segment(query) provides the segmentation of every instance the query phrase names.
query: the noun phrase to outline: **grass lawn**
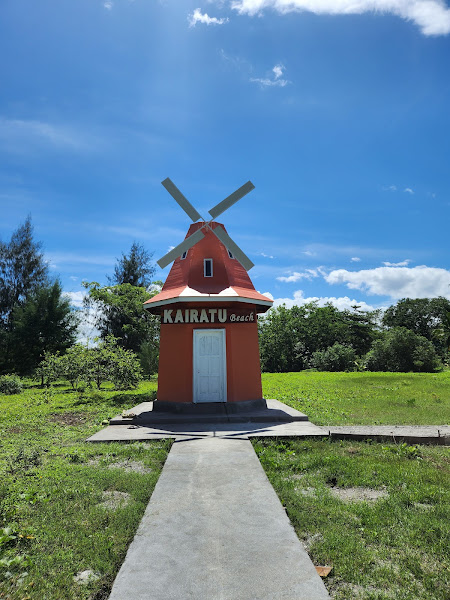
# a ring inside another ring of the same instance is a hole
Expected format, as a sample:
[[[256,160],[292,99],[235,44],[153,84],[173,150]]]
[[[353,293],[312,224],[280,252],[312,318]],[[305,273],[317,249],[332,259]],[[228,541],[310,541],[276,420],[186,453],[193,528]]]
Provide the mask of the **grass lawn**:
[[[309,419],[317,425],[442,425],[450,423],[450,370],[434,374],[402,373],[336,373],[305,371],[296,373],[262,374],[263,397],[277,399],[308,415]]]
[[[107,389],[76,394],[63,385],[46,390],[30,384],[21,395],[0,397],[0,600],[105,600],[156,483],[170,447],[170,442],[87,444],[85,439],[103,427],[104,420],[156,396],[156,379],[129,393]],[[450,596],[446,571],[449,567],[449,448],[320,441],[298,441],[256,440],[256,450],[301,539],[305,540],[315,564],[331,564],[334,569],[326,581],[335,598],[374,600],[443,600]],[[305,412],[317,424],[365,423],[412,424],[443,424],[449,421],[450,372],[426,375],[405,374],[333,373],[263,374],[264,397],[274,397]],[[385,495],[376,500],[348,502],[334,495],[342,487],[376,489]],[[85,583],[74,580],[83,571],[92,574]]]
[[[450,449],[439,446],[422,446],[416,447],[322,440],[303,440],[282,441],[265,438],[252,443],[297,532],[315,564],[332,566],[332,571],[324,581],[334,599],[345,600],[448,600],[450,596]]]
[[[50,600],[83,599],[100,600],[108,597],[110,588],[150,497],[170,448],[170,441],[127,444],[86,444],[85,439],[99,429],[103,420],[154,396],[156,385],[154,381],[145,383],[135,392],[100,391],[78,394],[61,387],[48,391],[31,386],[18,396],[0,396],[0,436],[2,448],[0,455],[0,598],[11,600]],[[86,583],[79,583],[73,578],[84,571],[92,572]]]

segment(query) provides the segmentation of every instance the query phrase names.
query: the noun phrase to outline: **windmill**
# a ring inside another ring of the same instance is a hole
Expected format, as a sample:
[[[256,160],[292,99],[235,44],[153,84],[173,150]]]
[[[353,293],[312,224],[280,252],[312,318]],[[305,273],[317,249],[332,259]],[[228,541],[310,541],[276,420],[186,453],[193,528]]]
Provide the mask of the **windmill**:
[[[247,272],[254,266],[252,262],[226,232],[224,226],[215,219],[252,190],[255,186],[249,181],[208,211],[211,218],[206,221],[168,177],[161,183],[192,221],[186,239],[156,262],[162,269],[174,262],[160,292],[144,302],[144,310],[160,317],[160,344],[158,378],[158,400],[153,410],[184,410],[185,405],[201,403],[233,403],[233,410],[247,406],[266,407],[262,394],[259,354],[257,314],[266,312],[272,305],[273,301],[256,290]]]
[[[248,272],[254,265],[253,263],[225,231],[222,227],[212,227],[210,225],[215,218],[224,212],[244,196],[254,189],[255,186],[249,181],[243,185],[230,195],[208,211],[212,218],[207,222],[168,177],[161,183],[169,193],[190,218],[194,223],[200,220],[204,223],[200,228],[156,262],[160,267],[164,268],[187,251],[204,238],[203,229],[208,229],[217,237]]]

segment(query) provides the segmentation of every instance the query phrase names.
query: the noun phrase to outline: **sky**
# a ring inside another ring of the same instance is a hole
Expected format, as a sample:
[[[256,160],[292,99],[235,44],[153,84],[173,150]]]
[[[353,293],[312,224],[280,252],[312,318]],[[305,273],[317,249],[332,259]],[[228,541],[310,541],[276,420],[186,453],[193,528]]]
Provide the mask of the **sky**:
[[[405,297],[450,297],[449,225],[450,197],[450,3],[443,0],[81,0],[1,0],[0,11],[0,237],[5,242],[30,214],[36,240],[41,241],[53,276],[58,278],[75,306],[80,305],[84,291],[82,280],[106,284],[117,260],[136,241],[153,253],[155,261],[183,240],[191,222],[160,183],[168,176],[202,215],[249,179],[256,188],[217,219],[256,265],[249,273],[256,289],[289,306],[317,299],[320,305],[328,301],[343,309],[356,304],[365,309],[386,307]],[[155,279],[164,280],[170,270],[157,267]]]

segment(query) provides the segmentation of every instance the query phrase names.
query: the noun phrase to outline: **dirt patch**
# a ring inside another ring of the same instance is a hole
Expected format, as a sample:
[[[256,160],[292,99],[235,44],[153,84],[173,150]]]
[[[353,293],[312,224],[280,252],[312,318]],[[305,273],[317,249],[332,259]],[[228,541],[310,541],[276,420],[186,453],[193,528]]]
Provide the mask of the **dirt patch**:
[[[308,553],[313,545],[317,542],[318,542],[322,541],[323,537],[321,533],[318,533],[311,535],[302,540],[302,543],[305,549]]]
[[[375,501],[381,498],[384,498],[388,496],[388,492],[385,490],[377,490],[369,488],[358,487],[350,488],[346,488],[332,487],[330,490],[332,494],[341,500],[346,502],[365,501]]]
[[[302,488],[298,487],[296,487],[295,490],[297,492],[301,495],[306,496],[314,496],[315,494],[315,488],[311,487]]]
[[[102,494],[103,501],[99,504],[100,507],[112,510],[115,510],[120,507],[121,508],[125,506],[130,502],[131,498],[130,494],[124,492],[116,491],[104,491]]]
[[[87,415],[83,413],[69,412],[64,413],[54,413],[50,415],[50,421],[56,423],[66,426],[73,426],[80,425],[85,423],[87,419]]]
[[[18,434],[22,433],[23,430],[21,428],[17,427],[13,427],[8,429],[8,432],[14,434]]]
[[[414,502],[414,507],[425,511],[430,510],[434,508],[433,505],[429,504],[416,502],[415,504]]]
[[[91,570],[86,570],[76,574],[73,578],[74,582],[79,584],[82,585],[86,585],[92,582],[96,581],[100,578],[100,574],[96,573]]]
[[[123,460],[125,461],[116,462],[109,465],[108,466],[109,469],[113,469],[117,468],[142,474],[147,474],[152,472],[151,468],[147,467],[142,463],[138,461],[128,460]]]

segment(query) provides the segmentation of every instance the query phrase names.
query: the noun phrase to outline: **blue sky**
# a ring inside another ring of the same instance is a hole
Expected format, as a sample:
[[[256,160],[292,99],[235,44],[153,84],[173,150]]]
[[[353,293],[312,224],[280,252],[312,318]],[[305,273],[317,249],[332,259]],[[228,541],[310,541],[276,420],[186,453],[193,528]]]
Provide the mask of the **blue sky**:
[[[137,240],[158,258],[183,239],[190,222],[159,182],[169,176],[202,214],[250,179],[257,188],[219,218],[256,266],[249,272],[256,289],[290,305],[312,299],[330,300],[342,309],[356,302],[364,307],[384,307],[403,297],[450,296],[449,227],[450,197],[450,4],[439,0],[244,0],[226,1],[128,0],[26,1],[4,0],[0,6],[0,239],[7,240],[29,213],[52,269],[76,304],[82,298],[81,280],[105,282],[117,258]],[[164,279],[169,271],[157,269],[156,279]]]

